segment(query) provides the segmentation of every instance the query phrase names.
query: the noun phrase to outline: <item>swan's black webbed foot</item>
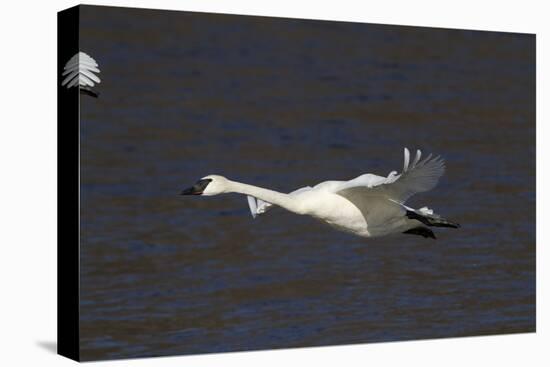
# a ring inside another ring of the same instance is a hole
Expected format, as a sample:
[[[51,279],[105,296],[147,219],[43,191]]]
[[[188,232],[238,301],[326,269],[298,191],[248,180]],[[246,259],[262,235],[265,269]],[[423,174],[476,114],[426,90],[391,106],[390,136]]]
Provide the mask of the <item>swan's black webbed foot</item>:
[[[407,234],[411,234],[418,235],[422,236],[426,238],[431,238],[436,239],[436,237],[432,230],[428,229],[430,228],[419,226],[421,227],[416,227],[411,229],[404,232],[402,233]]]
[[[439,216],[435,215],[421,215],[414,211],[407,210],[406,215],[409,219],[413,219],[417,220],[422,223],[429,226],[441,227],[456,228],[460,228],[460,224],[449,221]]]

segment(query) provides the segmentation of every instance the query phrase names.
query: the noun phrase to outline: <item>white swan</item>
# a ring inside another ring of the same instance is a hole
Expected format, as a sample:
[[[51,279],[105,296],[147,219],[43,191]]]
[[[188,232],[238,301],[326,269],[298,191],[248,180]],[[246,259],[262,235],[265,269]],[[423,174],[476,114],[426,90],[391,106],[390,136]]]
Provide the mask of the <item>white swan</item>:
[[[65,77],[61,85],[70,88],[78,86],[80,90],[80,92],[97,98],[99,94],[91,89],[93,87],[101,82],[100,78],[93,73],[100,73],[96,60],[84,52],[80,51],[68,60],[64,67],[64,71],[61,75]]]
[[[445,220],[426,207],[414,209],[405,205],[406,200],[416,193],[428,191],[435,187],[445,168],[443,159],[439,157],[432,158],[431,154],[421,162],[421,151],[417,150],[416,155],[411,165],[409,149],[404,148],[404,166],[402,174],[393,171],[386,177],[370,174],[365,174],[349,181],[325,181],[313,187],[301,188],[288,194],[233,181],[218,175],[209,175],[201,179],[193,186],[183,191],[181,195],[201,195],[210,196],[225,193],[238,193],[247,195],[252,217],[265,213],[274,204],[297,214],[312,216],[338,229],[364,237],[374,237],[397,233],[415,234],[436,239],[429,226],[459,228],[458,224]]]

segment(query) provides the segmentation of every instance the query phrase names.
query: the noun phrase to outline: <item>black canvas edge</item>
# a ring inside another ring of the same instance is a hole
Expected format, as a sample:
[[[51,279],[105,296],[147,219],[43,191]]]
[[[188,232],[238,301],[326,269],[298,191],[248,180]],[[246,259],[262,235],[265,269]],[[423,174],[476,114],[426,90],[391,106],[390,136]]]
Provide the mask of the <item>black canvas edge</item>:
[[[79,5],[57,13],[57,98],[57,112],[58,116],[57,127],[57,161],[58,165],[57,202],[58,207],[57,226],[57,353],[68,358],[80,361],[79,334],[79,257],[80,237],[79,162],[80,158],[79,149],[79,87],[73,87],[69,89],[61,86],[63,66],[71,57],[79,51]]]

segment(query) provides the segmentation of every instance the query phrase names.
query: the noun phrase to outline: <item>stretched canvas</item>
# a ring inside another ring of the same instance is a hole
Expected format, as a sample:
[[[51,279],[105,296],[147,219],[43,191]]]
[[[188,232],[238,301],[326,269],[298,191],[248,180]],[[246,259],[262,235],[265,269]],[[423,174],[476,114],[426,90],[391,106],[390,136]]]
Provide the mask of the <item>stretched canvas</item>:
[[[58,13],[59,213],[58,351],[63,355],[81,361],[381,342],[531,332],[535,330],[535,35],[512,33],[79,5]]]

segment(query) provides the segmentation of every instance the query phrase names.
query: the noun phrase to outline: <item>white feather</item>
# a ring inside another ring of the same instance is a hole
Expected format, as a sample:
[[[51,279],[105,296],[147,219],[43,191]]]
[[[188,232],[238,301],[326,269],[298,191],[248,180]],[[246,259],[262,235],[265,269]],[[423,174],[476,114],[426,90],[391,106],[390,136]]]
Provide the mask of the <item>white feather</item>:
[[[403,172],[406,172],[408,169],[409,162],[410,156],[409,150],[405,147],[404,150],[404,163]]]
[[[93,73],[100,73],[97,62],[90,56],[83,52],[78,52],[65,64],[62,76],[66,76],[62,82],[62,86],[70,88],[78,85],[82,87],[92,87],[101,82],[100,78]]]
[[[256,198],[255,198],[251,196],[247,196],[247,199],[251,213],[252,217],[255,218],[256,218],[257,214],[257,209]]]

